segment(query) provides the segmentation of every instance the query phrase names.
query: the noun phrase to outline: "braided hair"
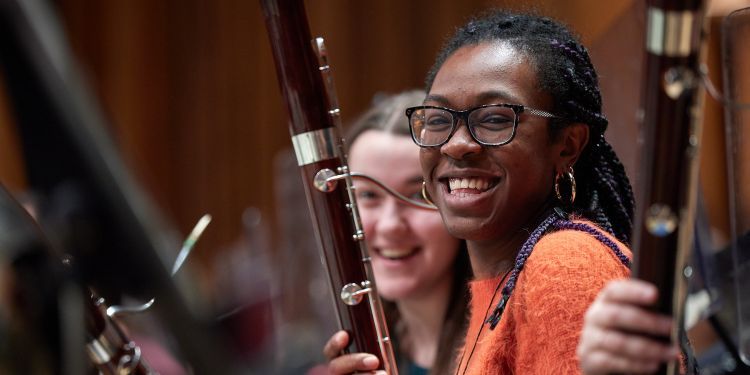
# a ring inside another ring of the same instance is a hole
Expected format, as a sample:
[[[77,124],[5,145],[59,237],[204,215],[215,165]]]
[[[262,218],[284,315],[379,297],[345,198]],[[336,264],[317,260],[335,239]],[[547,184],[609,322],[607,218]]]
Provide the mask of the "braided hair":
[[[429,93],[438,71],[449,56],[462,47],[487,42],[505,42],[529,58],[536,72],[539,87],[553,98],[552,112],[563,118],[550,120],[550,133],[553,140],[562,128],[573,123],[583,123],[589,126],[590,140],[582,152],[576,166],[576,199],[572,208],[574,212],[596,223],[625,244],[629,244],[633,220],[634,204],[632,189],[624,168],[611,146],[604,137],[608,122],[602,111],[602,102],[597,75],[586,49],[574,34],[558,22],[545,17],[529,14],[520,14],[494,10],[479,16],[457,30],[440,52],[426,79],[426,88]]]

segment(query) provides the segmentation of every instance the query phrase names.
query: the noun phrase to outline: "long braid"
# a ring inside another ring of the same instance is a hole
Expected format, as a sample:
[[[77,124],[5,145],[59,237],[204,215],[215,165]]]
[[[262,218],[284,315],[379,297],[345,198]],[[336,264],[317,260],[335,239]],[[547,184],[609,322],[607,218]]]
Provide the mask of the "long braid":
[[[616,228],[628,228],[627,232],[622,230],[620,234],[615,233],[618,238],[624,238],[623,243],[629,243],[630,234],[633,223],[634,211],[635,204],[632,189],[630,184],[612,184],[607,182],[611,181],[620,181],[627,180],[627,176],[624,167],[616,155],[610,144],[606,142],[602,142],[600,156],[600,164],[610,177],[606,181],[606,186],[613,190],[607,195],[616,201],[615,209],[610,216]]]
[[[607,120],[601,112],[601,96],[598,86],[598,79],[586,49],[577,41],[573,39],[561,43],[554,39],[551,44],[563,51],[563,54],[569,57],[568,62],[577,65],[577,68],[567,67],[566,76],[572,85],[571,90],[574,95],[564,103],[567,108],[567,118],[573,121],[588,123],[591,129],[593,140],[581,156],[581,166],[587,167],[582,175],[588,183],[581,200],[575,205],[578,209],[592,219],[603,228],[611,233],[624,243],[629,243],[634,205],[632,190],[622,165],[610,145],[604,138],[603,134],[608,124]]]

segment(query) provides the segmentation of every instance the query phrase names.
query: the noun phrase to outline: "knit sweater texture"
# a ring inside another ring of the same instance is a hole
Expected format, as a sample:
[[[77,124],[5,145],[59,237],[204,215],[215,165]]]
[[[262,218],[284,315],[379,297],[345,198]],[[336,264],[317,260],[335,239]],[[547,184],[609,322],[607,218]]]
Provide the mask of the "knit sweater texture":
[[[582,330],[584,313],[607,281],[628,277],[630,271],[617,257],[611,249],[587,233],[574,230],[558,230],[545,235],[538,241],[521,272],[499,324],[492,330],[484,322],[501,297],[503,274],[491,279],[471,281],[470,322],[459,367],[458,374],[576,374],[581,373],[575,351]],[[625,255],[632,259],[632,254],[628,248],[611,236],[606,235],[616,243]]]

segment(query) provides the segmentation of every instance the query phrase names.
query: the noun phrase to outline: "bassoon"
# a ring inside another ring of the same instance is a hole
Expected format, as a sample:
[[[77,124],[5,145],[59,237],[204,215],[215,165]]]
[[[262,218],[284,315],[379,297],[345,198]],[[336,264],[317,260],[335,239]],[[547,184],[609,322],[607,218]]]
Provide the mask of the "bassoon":
[[[698,151],[701,131],[701,107],[703,96],[699,69],[704,28],[705,3],[701,0],[648,0],[642,107],[642,133],[641,188],[633,244],[636,259],[633,276],[654,283],[660,292],[654,308],[657,312],[675,317],[670,339],[674,342],[680,342],[683,332],[681,319],[687,288],[687,281],[693,272],[686,262],[692,245],[697,184]],[[680,367],[676,360],[665,365],[658,371],[662,374],[678,373]]]
[[[333,291],[335,303],[339,326],[350,333],[352,343],[344,352],[369,352],[379,357],[381,369],[390,374],[397,373],[392,346],[379,297],[376,290],[369,256],[364,241],[364,237],[355,199],[352,178],[347,166],[344,140],[340,135],[340,115],[324,44],[321,38],[311,38],[303,0],[260,0],[273,52],[277,74],[290,119],[289,125],[296,156],[301,172],[323,262],[327,269],[330,286]]]

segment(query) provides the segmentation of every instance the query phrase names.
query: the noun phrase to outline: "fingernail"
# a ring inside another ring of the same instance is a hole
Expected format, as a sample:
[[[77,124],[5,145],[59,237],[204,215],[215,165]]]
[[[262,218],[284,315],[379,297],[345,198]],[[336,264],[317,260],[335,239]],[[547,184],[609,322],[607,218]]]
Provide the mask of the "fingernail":
[[[369,368],[372,367],[376,367],[379,363],[379,361],[377,357],[373,356],[368,356],[364,358],[363,357],[362,363]]]

